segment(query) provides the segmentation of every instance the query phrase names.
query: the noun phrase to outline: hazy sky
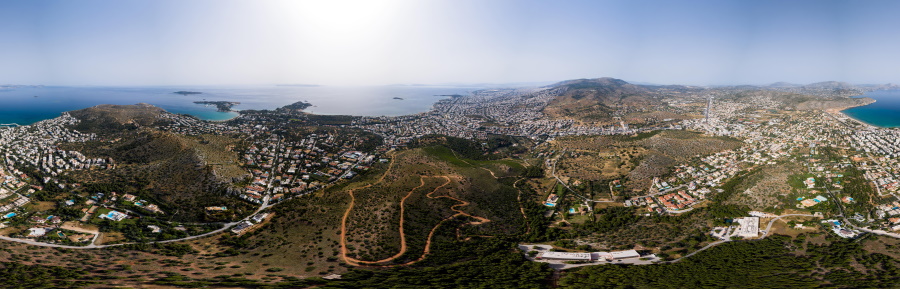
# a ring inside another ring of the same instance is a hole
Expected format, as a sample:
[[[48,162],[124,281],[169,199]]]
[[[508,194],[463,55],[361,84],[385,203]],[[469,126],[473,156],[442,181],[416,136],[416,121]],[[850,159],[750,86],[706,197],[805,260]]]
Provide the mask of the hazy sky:
[[[407,1],[297,1],[165,0],[54,1],[0,1],[0,83],[68,85],[144,85],[297,84],[362,85],[410,83],[490,83],[546,81],[609,76],[631,81],[667,84],[764,84],[779,81],[806,83],[829,80],[869,83],[900,82],[900,1],[497,1],[493,0]]]

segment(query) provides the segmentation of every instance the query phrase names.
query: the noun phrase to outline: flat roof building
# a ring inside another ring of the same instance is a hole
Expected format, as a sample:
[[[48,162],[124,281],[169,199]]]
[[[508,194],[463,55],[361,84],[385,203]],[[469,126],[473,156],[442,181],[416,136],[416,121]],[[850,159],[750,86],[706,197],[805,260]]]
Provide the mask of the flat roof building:
[[[640,254],[635,250],[626,250],[624,251],[619,251],[609,252],[609,253],[612,257],[612,259],[618,259],[635,258],[640,257]]]
[[[567,260],[580,261],[591,261],[591,253],[584,253],[562,252],[545,252],[538,256],[541,259]]]
[[[745,217],[743,218],[739,218],[733,219],[740,225],[735,233],[737,235],[744,238],[754,238],[758,237],[759,231],[759,217]]]

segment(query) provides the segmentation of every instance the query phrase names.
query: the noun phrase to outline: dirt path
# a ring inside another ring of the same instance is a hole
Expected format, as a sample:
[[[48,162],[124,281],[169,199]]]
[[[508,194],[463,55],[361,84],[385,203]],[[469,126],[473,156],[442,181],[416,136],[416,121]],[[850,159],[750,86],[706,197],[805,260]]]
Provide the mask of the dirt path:
[[[459,202],[450,208],[457,213],[442,220],[430,230],[421,256],[415,260],[406,263],[381,266],[377,267],[389,267],[409,265],[421,261],[429,254],[433,236],[437,229],[445,222],[459,216],[467,216],[475,219],[478,221],[469,222],[470,225],[476,225],[490,222],[489,219],[472,215],[459,210],[459,207],[468,206],[470,203],[451,196],[433,196],[438,190],[449,185],[452,181],[449,176],[420,176],[420,185],[410,190],[405,197],[401,200],[400,225],[399,229],[401,241],[401,248],[399,252],[393,256],[381,260],[373,261],[368,261],[356,259],[348,256],[349,251],[347,247],[347,242],[346,238],[347,232],[347,219],[355,204],[355,198],[353,191],[359,189],[367,188],[382,182],[385,176],[389,173],[393,163],[392,163],[387,172],[376,182],[350,191],[351,198],[351,202],[342,219],[341,230],[341,252],[342,258],[346,263],[356,266],[376,265],[386,263],[394,260],[407,253],[406,237],[404,229],[405,217],[405,201],[417,190],[421,188],[425,185],[425,178],[443,178],[447,181],[434,189],[425,196],[431,199],[446,198]]]
[[[346,223],[350,213],[355,205],[355,197],[353,193],[355,190],[367,188],[382,182],[392,169],[395,163],[396,156],[391,158],[391,161],[388,168],[385,172],[379,179],[379,180],[371,184],[358,188],[349,190],[348,192],[351,198],[351,201],[342,218],[341,225],[341,232],[340,237],[341,251],[342,259],[347,263],[352,265],[359,266],[360,260],[353,259],[347,256],[348,251],[346,239],[347,231]],[[402,221],[401,223],[401,229],[402,227]],[[404,237],[401,237],[403,241]]]
[[[526,221],[528,218],[524,210],[524,206],[523,206],[521,201],[522,191],[517,186],[518,182],[523,180],[526,178],[521,178],[519,179],[513,183],[513,187],[517,190],[518,194],[517,195],[517,200],[519,204],[521,214]],[[530,226],[529,228],[529,233],[530,231]]]
[[[433,227],[430,231],[426,239],[426,243],[421,256],[415,260],[402,264],[393,265],[390,267],[397,266],[403,266],[412,264],[421,261],[429,254],[433,236],[436,231],[443,223],[459,216],[465,216],[473,218],[479,221],[468,222],[469,225],[477,225],[486,223],[491,221],[489,219],[472,215],[464,212],[457,208],[469,205],[471,203],[449,196],[433,196],[438,190],[450,184],[452,179],[448,176],[427,176],[429,177],[443,178],[447,181],[436,188],[425,196],[431,199],[446,198],[459,202],[460,203],[452,206],[450,209],[458,213],[446,218]],[[459,237],[459,232],[457,228],[457,237]],[[423,180],[426,176],[421,176]],[[469,240],[471,238],[468,238],[463,241]],[[491,237],[489,236],[481,236],[484,237]]]
[[[381,260],[373,261],[366,261],[348,257],[344,254],[345,261],[351,261],[360,264],[376,264],[389,262],[394,260],[405,254],[407,250],[406,237],[404,229],[405,215],[405,201],[417,190],[425,185],[424,178],[426,177],[420,177],[420,185],[410,190],[400,203],[400,215],[399,230],[401,242],[401,247],[398,253],[393,256]],[[342,222],[342,243],[346,245],[346,240],[344,232],[346,229],[345,222]],[[350,211],[348,210],[345,214],[345,220]],[[347,248],[344,245],[342,249]]]

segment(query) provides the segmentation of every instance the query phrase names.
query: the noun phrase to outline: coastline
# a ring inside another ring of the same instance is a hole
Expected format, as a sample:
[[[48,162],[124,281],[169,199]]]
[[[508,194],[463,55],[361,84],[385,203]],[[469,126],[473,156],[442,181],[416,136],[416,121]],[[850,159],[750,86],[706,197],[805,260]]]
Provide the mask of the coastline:
[[[873,99],[870,103],[858,105],[851,106],[839,109],[830,109],[825,111],[836,114],[837,114],[854,121],[868,128],[887,128],[883,127],[869,123],[845,113],[846,110],[858,107],[874,104],[878,100]]]
[[[4,104],[0,111],[0,123],[5,124],[15,123],[22,126],[57,117],[63,112],[82,109],[101,104],[123,105],[147,102],[173,113],[190,114],[202,120],[217,121],[232,119],[238,116],[240,111],[246,109],[251,110],[276,109],[295,101],[304,100],[317,105],[304,111],[324,115],[389,116],[409,115],[428,112],[433,104],[442,98],[434,95],[463,95],[474,88],[444,87],[397,87],[383,86],[361,87],[305,87],[260,85],[258,86],[217,86],[203,87],[201,91],[186,87],[156,86],[149,87],[137,86],[113,87],[58,87],[24,88],[3,92],[4,96],[18,101]],[[206,107],[191,102],[204,100],[211,101],[242,102],[226,113],[218,112],[214,106]],[[176,91],[195,91],[203,94],[186,96],[172,93]],[[392,99],[399,96],[403,101]]]

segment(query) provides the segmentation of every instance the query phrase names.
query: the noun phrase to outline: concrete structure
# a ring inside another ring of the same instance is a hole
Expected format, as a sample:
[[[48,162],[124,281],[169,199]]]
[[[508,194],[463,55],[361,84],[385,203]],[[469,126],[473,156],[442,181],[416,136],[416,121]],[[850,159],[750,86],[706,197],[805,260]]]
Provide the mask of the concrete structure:
[[[561,252],[544,252],[537,257],[540,259],[565,260],[578,261],[592,261],[591,253],[583,253]]]
[[[617,260],[629,258],[636,258],[640,257],[640,254],[635,250],[627,250],[623,251],[619,251],[609,252],[609,253],[612,257],[612,259]]]
[[[758,237],[759,233],[759,217],[746,217],[742,218],[737,218],[733,220],[739,224],[739,226],[735,233],[735,235],[745,238],[754,238]]]

